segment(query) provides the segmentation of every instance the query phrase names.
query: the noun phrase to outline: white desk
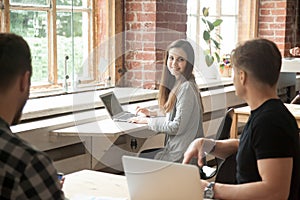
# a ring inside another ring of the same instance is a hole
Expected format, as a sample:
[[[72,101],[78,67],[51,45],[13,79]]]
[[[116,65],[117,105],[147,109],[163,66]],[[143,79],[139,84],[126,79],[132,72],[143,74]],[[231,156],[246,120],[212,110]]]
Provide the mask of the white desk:
[[[114,122],[113,120],[109,119],[104,119],[106,120],[101,120],[70,127],[56,130],[52,131],[51,134],[53,134],[61,136],[72,136],[76,135],[85,136],[99,136],[112,138],[116,138],[120,136],[120,135],[133,133],[138,132],[145,130],[147,130],[147,125],[143,124],[136,124],[124,122]]]
[[[136,124],[124,122],[115,122],[110,119],[102,120],[88,123],[52,131],[50,134],[63,137],[70,137],[79,136],[91,156],[91,164],[90,169],[99,170],[108,167],[118,171],[122,171],[121,158],[124,155],[137,155],[138,151],[145,144],[146,139],[156,134],[156,133],[148,129],[147,124]],[[131,143],[132,139],[137,142],[136,148],[132,148]],[[90,142],[85,142],[88,140],[85,138],[90,138]]]
[[[66,175],[65,184],[64,182],[63,190],[67,199],[72,200],[74,199],[79,200],[88,200],[88,197],[100,197],[107,197],[102,199],[116,198],[125,199],[129,200],[130,198],[127,184],[125,176],[117,175],[106,173],[88,170],[83,170],[81,171]]]

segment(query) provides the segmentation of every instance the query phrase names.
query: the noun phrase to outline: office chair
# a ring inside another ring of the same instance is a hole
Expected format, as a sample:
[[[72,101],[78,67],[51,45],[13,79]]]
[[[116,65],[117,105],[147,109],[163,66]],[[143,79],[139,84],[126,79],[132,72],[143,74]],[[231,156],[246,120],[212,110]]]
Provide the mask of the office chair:
[[[160,150],[165,146],[166,135],[163,133],[159,133],[157,134],[152,136],[145,140],[145,141],[139,150],[137,154],[138,157],[148,157],[148,155],[151,156],[150,158],[155,155],[156,152]]]
[[[208,166],[206,167],[210,170],[209,175],[203,169],[203,167],[201,168],[200,173],[201,178],[205,180],[210,179],[216,176],[215,180],[216,182],[227,183],[235,183],[236,166],[236,159],[235,161],[236,154],[234,154],[223,160],[219,158],[214,158],[214,161],[216,169],[212,173],[210,168],[214,166]],[[221,123],[218,129],[216,136],[216,140],[220,140],[229,139],[230,137],[230,131],[232,123],[233,116],[234,110],[235,109],[231,108],[227,110],[226,114]]]

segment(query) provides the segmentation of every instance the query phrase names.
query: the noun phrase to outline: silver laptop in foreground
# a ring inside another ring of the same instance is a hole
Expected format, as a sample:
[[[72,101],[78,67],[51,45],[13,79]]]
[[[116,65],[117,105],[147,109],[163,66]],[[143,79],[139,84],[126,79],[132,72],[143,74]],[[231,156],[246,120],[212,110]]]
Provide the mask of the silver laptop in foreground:
[[[122,161],[127,181],[130,197],[131,200],[185,200],[183,199],[192,200],[203,200],[203,192],[201,188],[201,184],[200,179],[199,170],[196,166],[190,165],[185,165],[178,163],[174,163],[136,157],[127,156],[123,156]]]
[[[106,93],[99,96],[109,114],[112,119],[116,121],[122,121],[126,122],[129,119],[135,116],[137,116],[136,115],[127,111],[124,111],[119,101],[116,97],[114,93],[112,91],[107,93]]]

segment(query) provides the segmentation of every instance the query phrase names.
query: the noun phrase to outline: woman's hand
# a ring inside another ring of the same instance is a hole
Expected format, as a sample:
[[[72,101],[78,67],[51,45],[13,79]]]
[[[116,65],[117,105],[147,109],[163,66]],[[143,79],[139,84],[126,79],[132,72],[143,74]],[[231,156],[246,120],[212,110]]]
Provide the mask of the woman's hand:
[[[136,114],[140,113],[144,114],[144,115],[149,117],[151,115],[150,110],[146,108],[142,108],[138,106],[137,106],[136,110]]]
[[[135,117],[131,118],[127,121],[131,123],[143,124],[147,124],[148,122],[147,118],[143,117]]]

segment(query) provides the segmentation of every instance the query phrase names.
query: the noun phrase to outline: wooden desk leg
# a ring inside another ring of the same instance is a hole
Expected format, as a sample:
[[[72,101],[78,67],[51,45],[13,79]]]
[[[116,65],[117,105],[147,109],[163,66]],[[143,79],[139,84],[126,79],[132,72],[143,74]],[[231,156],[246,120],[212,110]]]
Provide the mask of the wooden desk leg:
[[[237,138],[238,132],[238,115],[239,114],[235,113],[234,112],[232,120],[232,124],[230,134],[230,138],[234,139]]]

